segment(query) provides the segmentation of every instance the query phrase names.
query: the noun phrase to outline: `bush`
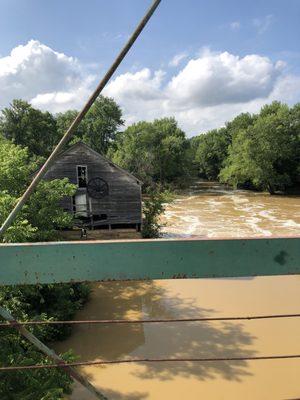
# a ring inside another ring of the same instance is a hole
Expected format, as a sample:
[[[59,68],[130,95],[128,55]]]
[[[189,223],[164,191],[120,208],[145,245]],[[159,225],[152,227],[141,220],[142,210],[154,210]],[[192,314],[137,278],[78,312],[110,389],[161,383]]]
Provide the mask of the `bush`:
[[[143,214],[142,237],[145,238],[157,238],[161,236],[161,229],[163,225],[160,220],[161,215],[165,209],[165,203],[171,201],[172,196],[169,191],[162,191],[160,187],[156,188],[158,187],[149,189],[147,193],[143,202]]]
[[[41,181],[37,188],[14,222],[1,239],[5,242],[18,242],[50,240],[56,239],[57,231],[70,225],[73,217],[60,207],[60,200],[65,196],[72,196],[76,188],[66,179],[61,180]],[[11,312],[13,316],[21,321],[36,319],[47,320],[51,319],[70,320],[87,299],[89,294],[88,286],[80,284],[66,284],[62,285],[47,285],[8,287],[0,287],[0,305]],[[62,369],[43,369],[37,370],[6,372],[0,374],[0,400],[55,400],[62,399],[65,393],[70,392],[71,379]],[[0,225],[2,224],[24,190],[28,183],[30,175],[38,165],[29,155],[28,151],[0,137]],[[6,366],[15,365],[25,365],[50,362],[45,356],[38,351],[14,329],[5,328],[0,337],[0,365]],[[42,341],[48,342],[65,338],[71,331],[70,326],[66,325],[60,326],[33,326],[29,329]],[[74,357],[69,353],[63,356],[70,361]]]
[[[20,321],[34,320],[68,320],[72,318],[77,310],[87,301],[90,291],[88,285],[78,284],[57,284],[55,285],[48,285],[9,287],[3,287],[0,291],[0,300],[1,306],[7,309]],[[64,395],[71,392],[70,386],[73,381],[62,369],[47,369],[4,372],[0,373],[0,398],[4,400],[57,400],[62,399]],[[13,328],[6,328],[1,332],[0,341],[0,365],[6,366],[15,365],[46,364],[51,362]],[[40,325],[27,328],[42,341],[49,342],[65,338],[70,332],[70,325]],[[61,355],[68,362],[72,362],[75,358],[71,351]]]

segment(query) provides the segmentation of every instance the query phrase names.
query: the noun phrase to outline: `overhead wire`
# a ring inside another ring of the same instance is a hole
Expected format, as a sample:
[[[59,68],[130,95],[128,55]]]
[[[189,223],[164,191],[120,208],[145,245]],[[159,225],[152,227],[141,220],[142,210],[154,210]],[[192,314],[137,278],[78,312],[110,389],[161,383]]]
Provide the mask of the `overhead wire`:
[[[292,314],[277,314],[259,315],[245,316],[211,317],[180,318],[162,319],[109,319],[77,320],[40,320],[20,321],[0,322],[0,328],[12,327],[16,326],[53,325],[61,325],[65,324],[74,325],[80,325],[107,324],[135,324],[158,323],[166,323],[189,322],[202,322],[225,321],[253,320],[271,319],[286,318],[296,318],[300,317],[300,313],[296,313]]]
[[[54,368],[64,368],[80,366],[105,365],[132,363],[150,363],[173,362],[232,362],[245,361],[268,360],[291,359],[296,359],[300,358],[300,354],[286,354],[282,355],[245,356],[235,357],[209,357],[191,358],[187,357],[167,358],[136,358],[116,360],[102,360],[82,361],[67,363],[37,364],[33,365],[23,365],[1,366],[0,372],[3,372]],[[168,319],[140,319],[136,320],[124,319],[88,320],[53,321],[11,321],[4,323],[0,323],[0,327],[15,327],[26,325],[39,325],[70,324],[133,324],[156,323],[196,322],[230,321],[249,320],[256,320],[300,317],[298,312],[293,314],[275,314],[263,315],[241,316],[219,317],[178,318]]]
[[[292,354],[288,355],[274,355],[252,356],[231,357],[193,358],[186,357],[180,358],[134,358],[130,359],[110,360],[104,360],[82,361],[67,363],[40,364],[30,365],[24,365],[8,366],[0,367],[0,372],[18,371],[29,370],[45,369],[58,368],[64,368],[82,366],[89,366],[118,364],[137,363],[150,363],[173,362],[230,362],[247,361],[268,360],[291,359],[300,359],[300,354]]]

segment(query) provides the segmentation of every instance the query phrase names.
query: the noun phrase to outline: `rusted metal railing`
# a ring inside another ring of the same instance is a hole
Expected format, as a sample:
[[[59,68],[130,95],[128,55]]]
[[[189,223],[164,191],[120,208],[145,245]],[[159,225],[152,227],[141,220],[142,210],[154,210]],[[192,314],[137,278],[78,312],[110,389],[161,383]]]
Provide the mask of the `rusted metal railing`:
[[[232,321],[245,321],[269,319],[296,318],[300,317],[300,313],[292,314],[276,314],[264,315],[242,316],[214,317],[177,318],[165,319],[140,319],[136,320],[130,319],[117,319],[95,320],[42,320],[20,321],[13,321],[5,323],[0,323],[0,328],[5,328],[19,326],[49,325],[62,325],[66,324],[71,325],[86,325],[109,324],[138,324],[161,323],[198,322],[209,322]]]
[[[295,359],[300,359],[300,354],[284,354],[282,355],[273,355],[251,356],[229,357],[207,357],[203,358],[199,357],[190,358],[192,357],[162,358],[133,358],[129,359],[109,360],[100,360],[90,361],[74,362],[67,364],[63,365],[59,364],[40,364],[21,366],[16,366],[0,367],[0,372],[6,372],[20,370],[52,369],[55,368],[66,368],[80,366],[94,366],[118,364],[140,363],[144,363],[181,362],[198,362],[202,363],[213,362],[226,362],[247,361],[270,360]]]

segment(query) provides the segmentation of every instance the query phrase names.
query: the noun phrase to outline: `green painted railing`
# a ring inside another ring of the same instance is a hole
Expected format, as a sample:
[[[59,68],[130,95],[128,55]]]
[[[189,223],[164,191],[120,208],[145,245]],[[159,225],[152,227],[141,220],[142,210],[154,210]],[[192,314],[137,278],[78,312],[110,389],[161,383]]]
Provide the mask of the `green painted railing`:
[[[0,244],[0,285],[68,282],[120,280],[222,277],[238,277],[264,275],[300,274],[300,237],[294,237],[211,240],[207,239],[193,240],[151,240],[88,242],[67,242],[24,244]]]

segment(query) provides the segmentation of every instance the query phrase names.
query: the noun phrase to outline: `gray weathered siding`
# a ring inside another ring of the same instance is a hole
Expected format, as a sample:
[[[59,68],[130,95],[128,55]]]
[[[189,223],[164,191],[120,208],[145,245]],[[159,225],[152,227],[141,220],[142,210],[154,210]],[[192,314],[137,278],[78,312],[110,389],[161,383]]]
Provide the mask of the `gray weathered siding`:
[[[101,199],[91,199],[92,205],[92,211],[94,215],[104,214],[108,214],[108,220],[102,222],[108,224],[141,224],[141,183],[134,178],[133,176],[118,168],[107,160],[84,144],[78,143],[59,156],[54,164],[46,174],[45,179],[60,179],[65,177],[69,178],[71,183],[77,184],[77,165],[86,165],[88,172],[88,180],[97,177],[104,179],[109,184],[109,195]],[[72,200],[69,198],[65,198],[62,203],[62,207],[72,212]],[[85,192],[85,188],[78,188],[78,192]]]

